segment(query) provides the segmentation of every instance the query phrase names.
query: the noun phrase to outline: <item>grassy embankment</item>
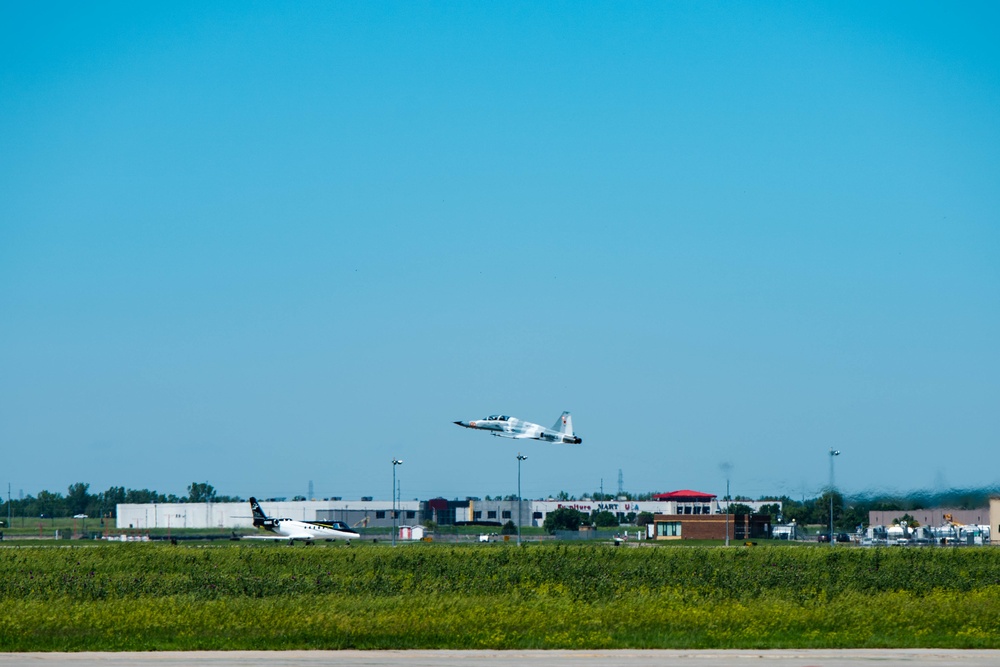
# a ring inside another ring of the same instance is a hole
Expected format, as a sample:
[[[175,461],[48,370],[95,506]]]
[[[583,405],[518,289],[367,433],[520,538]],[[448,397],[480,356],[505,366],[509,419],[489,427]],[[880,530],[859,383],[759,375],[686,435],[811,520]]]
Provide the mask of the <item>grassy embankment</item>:
[[[509,546],[410,545],[395,549],[381,545],[298,548],[267,544],[193,548],[150,544],[76,544],[67,548],[20,547],[0,550],[0,651],[345,648],[465,648],[930,647],[1000,648],[1000,549],[913,549],[759,548],[619,549],[603,545]]]

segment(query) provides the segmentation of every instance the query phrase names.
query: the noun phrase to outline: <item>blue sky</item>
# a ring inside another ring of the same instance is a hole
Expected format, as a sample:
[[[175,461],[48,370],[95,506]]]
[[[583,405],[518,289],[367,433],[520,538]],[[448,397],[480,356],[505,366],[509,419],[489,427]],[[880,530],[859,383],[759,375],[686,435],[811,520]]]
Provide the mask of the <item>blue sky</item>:
[[[311,479],[318,496],[390,496],[392,456],[406,460],[399,474],[403,498],[513,493],[519,449],[525,496],[616,490],[619,469],[628,491],[725,490],[725,462],[736,494],[810,496],[827,484],[829,448],[839,448],[835,481],[848,492],[996,485],[1000,454],[1000,48],[996,5],[915,3],[240,3],[140,4],[6,3],[0,9],[0,420],[6,482],[28,494],[86,481],[94,492],[116,485],[182,494],[192,481],[208,481],[226,495],[304,495]],[[451,422],[502,412],[548,425],[568,408],[585,443],[575,448],[503,440],[457,428]]]

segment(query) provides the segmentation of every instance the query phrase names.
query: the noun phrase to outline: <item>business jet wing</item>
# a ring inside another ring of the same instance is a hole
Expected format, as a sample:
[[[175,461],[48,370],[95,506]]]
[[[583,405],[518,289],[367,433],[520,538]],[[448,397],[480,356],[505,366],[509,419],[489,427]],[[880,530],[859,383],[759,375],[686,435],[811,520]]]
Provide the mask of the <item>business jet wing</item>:
[[[315,541],[317,537],[304,533],[297,533],[293,535],[241,535],[239,539],[261,540],[270,541],[283,541],[285,542],[298,540],[301,541]]]

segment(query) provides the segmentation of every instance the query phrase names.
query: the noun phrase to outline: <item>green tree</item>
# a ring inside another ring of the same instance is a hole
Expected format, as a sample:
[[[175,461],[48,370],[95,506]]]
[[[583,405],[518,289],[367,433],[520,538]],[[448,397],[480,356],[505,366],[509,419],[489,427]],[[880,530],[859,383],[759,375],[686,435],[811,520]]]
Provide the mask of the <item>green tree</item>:
[[[867,507],[863,505],[853,504],[844,508],[841,520],[842,527],[853,530],[860,526],[868,525],[869,517]]]
[[[106,516],[112,517],[116,517],[117,505],[125,503],[126,492],[125,488],[120,486],[118,487],[113,486],[99,495],[100,505],[100,511],[102,518]]]
[[[775,521],[779,521],[782,517],[781,506],[776,503],[771,503],[760,506],[760,509],[755,513],[763,515],[768,515]]]
[[[188,488],[188,502],[195,503],[215,502],[216,498],[216,492],[213,486],[206,482],[202,483],[194,482]]]
[[[503,526],[501,530],[501,535],[517,535],[517,528],[512,520],[508,520]]]
[[[654,523],[654,517],[653,513],[647,511],[643,511],[638,514],[635,521],[636,525],[642,527]]]
[[[554,511],[547,514],[542,526],[549,534],[553,534],[558,530],[578,531],[586,516],[579,511],[571,508],[559,508]]]
[[[67,510],[70,515],[86,514],[91,498],[88,492],[89,488],[89,484],[81,483],[76,483],[69,486],[66,501]]]
[[[594,525],[598,527],[616,527],[620,525],[616,515],[609,511],[603,510],[594,512],[591,515],[591,520]]]
[[[844,506],[843,497],[839,492],[826,490],[813,504],[811,519],[810,523],[826,526],[827,533],[829,531],[831,504],[832,499],[834,531],[841,525]]]
[[[46,490],[41,490],[36,499],[37,514],[46,518],[54,518],[56,514],[65,515],[65,501],[61,494],[50,492]]]
[[[162,502],[162,497],[155,491],[151,491],[147,489],[128,489],[122,502],[130,504],[145,504]]]
[[[783,517],[786,523],[794,522],[800,525],[808,524],[808,511],[804,502],[796,501],[786,496],[780,497]]]
[[[753,514],[753,508],[745,504],[741,503],[731,503],[729,506],[729,514],[740,516]]]

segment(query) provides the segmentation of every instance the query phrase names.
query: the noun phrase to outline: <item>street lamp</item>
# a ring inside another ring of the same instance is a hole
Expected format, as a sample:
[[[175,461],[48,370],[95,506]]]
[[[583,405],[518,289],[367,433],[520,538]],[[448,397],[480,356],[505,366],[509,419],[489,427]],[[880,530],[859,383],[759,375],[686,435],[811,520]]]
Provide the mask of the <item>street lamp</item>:
[[[392,545],[396,546],[397,518],[396,501],[397,497],[396,490],[396,466],[401,465],[403,461],[394,457],[392,460],[393,479],[392,498],[392,513],[393,517],[392,540]]]
[[[727,477],[726,498],[727,503],[726,506],[726,512],[725,545],[727,548],[730,544],[729,517],[730,504],[731,502],[730,489],[730,481]]]
[[[833,521],[833,502],[834,480],[834,458],[842,453],[838,450],[835,450],[831,447],[829,451],[830,459],[830,481],[829,485],[830,501],[830,530],[829,535],[831,546],[835,545]]]
[[[518,521],[517,544],[521,545],[522,506],[521,491],[521,462],[527,459],[528,457],[518,453],[517,457],[518,465]]]
[[[726,505],[725,534],[725,546],[730,546],[729,527],[729,511],[731,502],[730,497],[730,476],[733,465],[728,461],[722,463],[719,465],[720,469],[724,474],[726,478],[726,497],[725,495]],[[721,502],[719,507],[721,511]]]

